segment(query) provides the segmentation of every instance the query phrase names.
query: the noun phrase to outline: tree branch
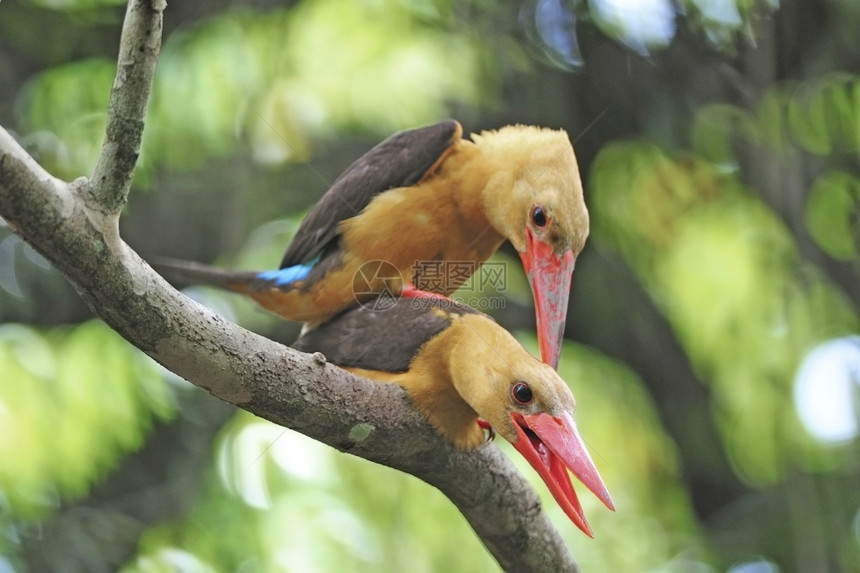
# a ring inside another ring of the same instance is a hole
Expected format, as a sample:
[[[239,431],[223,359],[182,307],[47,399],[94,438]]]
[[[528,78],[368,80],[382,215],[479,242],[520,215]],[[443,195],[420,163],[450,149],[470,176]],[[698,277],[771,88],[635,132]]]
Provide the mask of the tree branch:
[[[131,1],[127,12],[105,143],[92,183],[82,178],[67,184],[46,173],[0,126],[0,214],[12,229],[63,272],[92,309],[116,331],[161,364],[220,399],[354,455],[410,473],[438,488],[456,505],[505,571],[578,571],[566,546],[540,507],[537,496],[496,446],[488,444],[471,453],[453,449],[409,403],[400,387],[366,380],[326,363],[321,355],[305,355],[238,327],[174,290],[119,238],[118,213],[127,195],[143,129],[143,118],[160,40],[162,2]],[[139,62],[133,55],[144,54]]]
[[[126,202],[139,153],[144,126],[144,121],[161,44],[163,11],[166,7],[166,0],[154,0],[144,1],[132,0],[128,4],[123,27],[117,65],[117,71],[112,88],[107,120],[105,140],[87,192],[96,204],[109,213],[118,213]]]

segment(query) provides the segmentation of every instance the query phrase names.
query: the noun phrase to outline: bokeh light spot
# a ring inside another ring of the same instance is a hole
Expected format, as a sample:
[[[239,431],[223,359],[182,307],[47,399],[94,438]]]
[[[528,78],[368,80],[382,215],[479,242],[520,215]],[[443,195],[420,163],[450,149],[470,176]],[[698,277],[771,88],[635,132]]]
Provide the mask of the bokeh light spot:
[[[765,560],[758,560],[756,561],[752,561],[741,563],[730,568],[727,573],[779,573],[779,568],[774,564]]]
[[[813,349],[803,360],[795,378],[794,397],[796,407],[803,424],[810,433],[821,441],[835,443],[853,439],[858,433],[857,414],[853,405],[857,403],[856,397],[860,382],[860,336],[849,336],[827,342]]]
[[[651,48],[666,47],[675,35],[675,10],[670,0],[595,0],[589,4],[596,23],[606,33],[643,55],[647,55]]]

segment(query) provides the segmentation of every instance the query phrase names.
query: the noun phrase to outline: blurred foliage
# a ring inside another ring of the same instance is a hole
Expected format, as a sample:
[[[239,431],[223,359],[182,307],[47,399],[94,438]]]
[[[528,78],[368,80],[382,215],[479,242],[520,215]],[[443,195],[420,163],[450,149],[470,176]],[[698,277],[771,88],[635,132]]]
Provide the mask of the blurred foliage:
[[[848,159],[860,152],[860,79],[852,75],[840,73],[798,83],[793,82],[771,88],[762,97],[755,112],[748,112],[737,106],[726,104],[716,104],[705,107],[698,111],[692,137],[693,147],[706,158],[716,163],[737,164],[732,145],[733,138],[742,138],[766,145],[779,153],[790,154],[797,148],[812,154]]]
[[[772,484],[783,478],[787,468],[800,461],[810,468],[821,467],[823,456],[832,463],[834,454],[823,453],[799,424],[792,403],[792,380],[805,350],[833,336],[858,330],[857,318],[849,302],[811,266],[798,258],[791,237],[782,224],[731,175],[694,156],[671,157],[646,141],[612,143],[601,151],[593,166],[591,181],[596,237],[619,248],[669,320],[703,379],[715,387],[715,406],[726,447],[742,476],[758,485]],[[747,447],[751,439],[758,447]]]
[[[829,165],[843,169],[852,167],[860,150],[860,77],[839,73],[798,84],[794,82],[768,90],[761,99],[756,112],[749,113],[739,107],[727,104],[716,104],[700,109],[691,136],[693,146],[705,158],[717,164],[729,167],[738,167],[737,142],[742,141],[766,147],[789,160],[801,152],[826,157]],[[807,201],[806,216],[810,233],[822,249],[836,259],[856,260],[860,245],[860,189],[855,175],[839,170],[824,172],[816,179]]]
[[[37,156],[48,169],[53,169],[67,178],[72,179],[86,172],[82,166],[95,166],[103,137],[111,85],[115,72],[115,64],[104,60],[87,60],[72,63],[49,70],[42,74],[38,82],[29,85],[23,96],[27,117],[24,128],[31,133],[25,141],[37,151]]]
[[[433,571],[446,570],[492,571],[495,566],[454,506],[441,494],[415,478],[336,451],[296,433],[240,412],[224,429],[216,447],[217,474],[210,475],[204,500],[183,521],[151,529],[141,540],[140,554],[123,572],[150,572],[176,569],[183,560],[194,559],[214,570],[281,571],[367,571],[396,570]]]
[[[402,3],[394,0],[365,3],[326,0],[301,3],[293,9],[278,9],[262,12],[234,8],[174,33],[166,39],[159,62],[136,182],[146,185],[158,167],[187,170],[201,169],[203,162],[247,146],[258,162],[306,161],[311,154],[313,137],[333,136],[335,129],[361,128],[381,135],[406,126],[430,122],[443,115],[448,101],[474,105],[485,100],[477,87],[493,77],[481,69],[478,40],[473,34],[448,28],[439,6]],[[44,164],[57,175],[70,179],[90,171],[100,146],[115,62],[107,60],[71,63],[46,72],[32,81],[19,103],[22,124]]]
[[[173,401],[160,368],[100,322],[88,322],[77,326],[40,331],[21,324],[0,324],[0,369],[4,382],[0,389],[0,459],[16,461],[0,465],[0,504],[3,510],[0,519],[5,527],[11,526],[9,519],[28,521],[36,520],[57,509],[62,499],[82,496],[116,464],[122,455],[141,446],[154,421],[169,419],[173,414]]]
[[[568,323],[568,337],[608,332],[617,345],[565,344],[560,371],[577,396],[579,425],[619,509],[613,514],[584,492],[581,500],[597,538],[589,541],[569,523],[531,468],[501,439],[498,443],[532,482],[584,571],[857,571],[860,567],[857,336],[860,263],[860,53],[856,41],[860,4],[850,0],[804,3],[797,0],[642,0],[531,0],[512,5],[481,0],[303,0],[285,5],[187,2],[170,4],[136,182],[126,217],[122,233],[141,254],[192,253],[229,269],[264,269],[274,267],[314,197],[360,154],[393,131],[454,115],[469,131],[519,121],[567,128],[577,148],[592,219],[592,237],[577,266],[571,312],[588,309],[591,324]],[[0,571],[136,571],[494,571],[496,566],[453,506],[438,492],[409,476],[343,454],[238,411],[211,441],[197,410],[176,407],[169,377],[99,323],[91,322],[69,285],[5,226],[0,236],[0,369]],[[101,145],[123,3],[119,0],[6,0],[0,4],[0,118],[55,175],[69,179],[90,173]],[[489,261],[505,268],[503,284],[486,275],[489,265],[454,296],[492,314],[535,351],[530,291],[515,253],[503,249]],[[250,328],[290,343],[299,329],[232,295],[194,287],[185,293]],[[175,458],[187,458],[191,447],[212,458],[201,486]],[[840,438],[831,439],[809,420],[828,420]],[[153,425],[184,435],[179,439],[151,434]],[[93,488],[100,484],[123,494],[123,501]],[[82,527],[72,516],[76,505],[86,508]],[[158,484],[150,488],[136,483],[141,472]]]
[[[753,39],[752,22],[758,17],[766,16],[779,6],[776,0],[760,2],[753,0],[722,1],[706,0],[686,0],[678,2],[667,0],[646,0],[633,4],[628,0],[532,0],[525,3],[520,12],[520,21],[526,33],[535,43],[540,55],[554,66],[567,70],[574,70],[583,66],[585,61],[580,48],[579,36],[583,31],[583,24],[591,24],[602,33],[644,57],[668,48],[677,35],[679,26],[685,26],[701,34],[715,48],[723,52],[735,53],[740,35]]]

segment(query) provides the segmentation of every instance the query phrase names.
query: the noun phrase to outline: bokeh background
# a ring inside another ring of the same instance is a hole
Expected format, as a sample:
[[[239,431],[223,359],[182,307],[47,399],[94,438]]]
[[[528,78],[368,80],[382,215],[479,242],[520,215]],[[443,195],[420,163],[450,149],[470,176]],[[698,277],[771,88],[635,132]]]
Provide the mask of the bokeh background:
[[[590,541],[566,521],[530,468],[522,465],[585,572],[860,572],[860,324],[860,3],[852,0],[539,0],[506,3],[483,0],[300,0],[184,0],[167,6],[164,40],[134,189],[121,225],[124,237],[144,257],[165,255],[248,269],[273,269],[302,216],[346,165],[394,131],[456,117],[469,133],[516,122],[565,128],[576,146],[592,220],[592,235],[575,271],[561,372],[577,396],[580,428],[619,508],[610,514],[590,494],[582,497],[597,538]],[[0,222],[0,572],[422,572],[497,571],[497,567],[449,501],[413,477],[351,457],[228,406],[164,371],[99,322],[60,275]],[[118,0],[4,0],[0,5],[0,121],[53,173],[68,180],[91,173],[101,143],[124,6]],[[506,264],[505,290],[464,294],[505,298],[491,314],[534,351],[532,300],[515,254],[507,247],[492,260]],[[298,329],[230,295],[191,288],[188,293],[255,331],[289,344]]]

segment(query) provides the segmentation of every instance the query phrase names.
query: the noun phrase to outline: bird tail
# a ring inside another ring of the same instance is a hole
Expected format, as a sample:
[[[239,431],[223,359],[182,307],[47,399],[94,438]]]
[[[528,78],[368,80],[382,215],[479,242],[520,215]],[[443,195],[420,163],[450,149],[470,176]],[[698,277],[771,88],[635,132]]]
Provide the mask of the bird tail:
[[[181,288],[193,285],[204,285],[239,292],[248,292],[249,285],[258,279],[260,273],[253,271],[230,271],[191,261],[167,258],[157,258],[150,262],[151,266],[169,282],[175,286]]]

